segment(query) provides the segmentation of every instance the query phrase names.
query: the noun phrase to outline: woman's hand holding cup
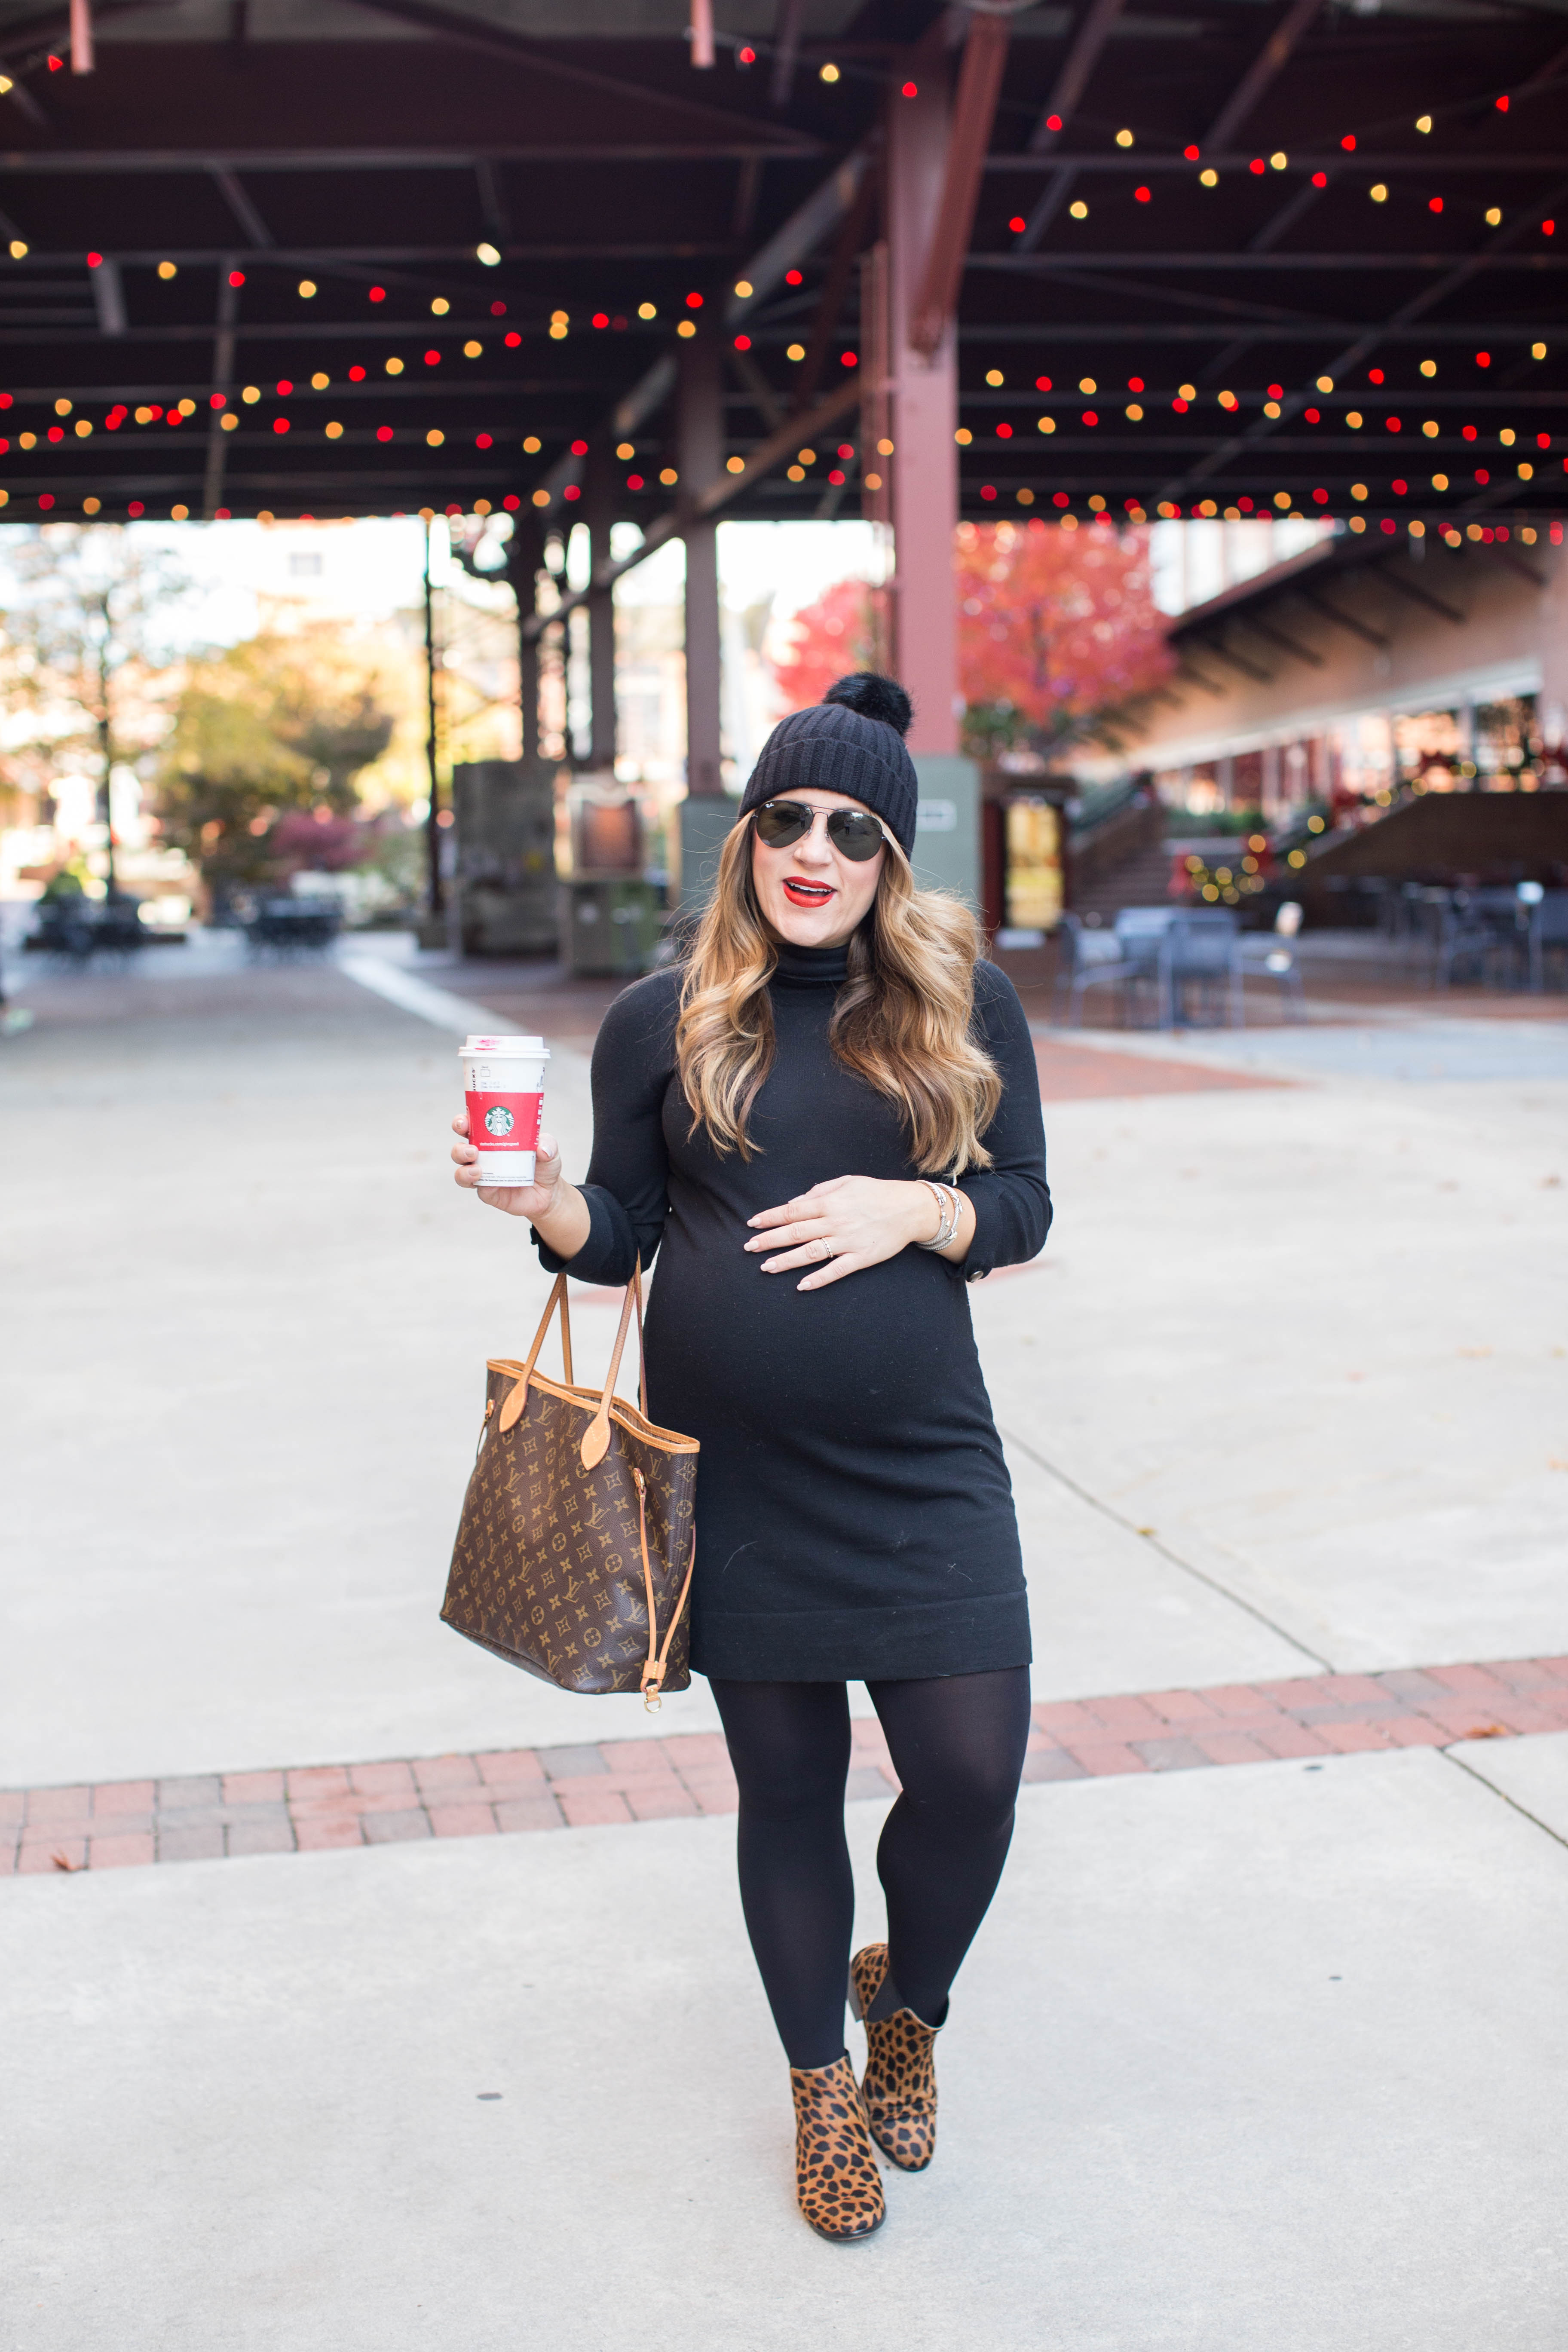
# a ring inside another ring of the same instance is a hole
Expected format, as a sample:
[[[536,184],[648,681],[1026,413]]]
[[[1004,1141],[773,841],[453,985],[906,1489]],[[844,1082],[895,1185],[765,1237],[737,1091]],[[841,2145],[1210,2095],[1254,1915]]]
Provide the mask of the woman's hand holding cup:
[[[481,1183],[477,1171],[479,1150],[468,1139],[469,1121],[466,1108],[453,1117],[452,1129],[458,1139],[452,1148],[451,1157],[455,1164],[455,1181],[459,1187],[474,1191],[484,1204],[541,1225],[558,1206],[562,1188],[562,1163],[559,1145],[553,1137],[541,1130],[536,1150],[534,1181],[531,1185],[501,1186]]]

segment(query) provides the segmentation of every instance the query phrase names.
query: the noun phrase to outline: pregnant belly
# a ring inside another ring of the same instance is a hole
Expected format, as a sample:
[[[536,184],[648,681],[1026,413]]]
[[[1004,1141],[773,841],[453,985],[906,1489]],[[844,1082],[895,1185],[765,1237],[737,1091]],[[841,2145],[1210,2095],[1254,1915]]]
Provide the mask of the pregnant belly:
[[[912,1251],[815,1292],[798,1292],[799,1273],[766,1276],[742,1250],[697,1252],[673,1229],[661,1248],[647,1321],[649,1401],[656,1418],[708,1444],[730,1434],[792,1443],[821,1437],[837,1446],[952,1442],[959,1433],[990,1429],[990,1416],[962,1288],[942,1262]]]

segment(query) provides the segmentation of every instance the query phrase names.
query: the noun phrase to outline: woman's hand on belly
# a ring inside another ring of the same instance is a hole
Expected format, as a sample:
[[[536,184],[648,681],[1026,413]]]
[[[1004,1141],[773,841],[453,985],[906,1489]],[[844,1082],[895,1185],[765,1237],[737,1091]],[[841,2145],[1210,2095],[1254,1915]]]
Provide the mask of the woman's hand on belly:
[[[761,1271],[776,1275],[805,1266],[815,1269],[795,1286],[801,1292],[819,1288],[893,1257],[910,1244],[932,1239],[939,1227],[936,1200],[924,1183],[847,1176],[823,1182],[778,1207],[761,1212],[747,1221],[754,1235],[743,1244],[749,1254],[781,1253],[764,1257]]]

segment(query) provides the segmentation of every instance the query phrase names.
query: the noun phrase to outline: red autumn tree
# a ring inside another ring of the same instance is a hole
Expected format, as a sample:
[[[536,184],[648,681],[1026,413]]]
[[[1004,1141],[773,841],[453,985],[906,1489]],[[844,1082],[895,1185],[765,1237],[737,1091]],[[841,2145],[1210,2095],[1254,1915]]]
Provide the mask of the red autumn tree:
[[[1152,599],[1146,530],[1096,524],[1073,530],[1032,519],[1028,523],[961,524],[954,556],[961,685],[966,706],[964,748],[983,759],[1016,747],[1049,756],[1110,726],[1118,710],[1161,682],[1173,666],[1165,641],[1165,624]],[[876,666],[871,591],[862,581],[839,581],[786,625],[788,649],[773,660],[774,676],[790,710],[809,706],[847,671]]]
[[[979,757],[1024,747],[1047,756],[1106,728],[1121,707],[1157,686],[1173,667],[1163,618],[1153,604],[1146,530],[1097,525],[1072,530],[1034,520],[1026,524],[960,525],[957,550],[961,685],[967,707],[965,747]]]
[[[863,581],[848,579],[836,583],[776,633],[785,641],[772,661],[775,682],[789,711],[815,706],[837,677],[875,667],[869,588]]]

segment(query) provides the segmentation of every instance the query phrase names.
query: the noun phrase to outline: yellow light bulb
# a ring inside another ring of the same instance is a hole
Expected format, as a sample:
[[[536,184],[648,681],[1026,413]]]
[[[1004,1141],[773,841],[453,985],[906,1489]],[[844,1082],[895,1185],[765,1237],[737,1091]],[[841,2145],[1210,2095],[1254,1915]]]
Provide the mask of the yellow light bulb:
[[[742,278],[736,282],[734,291],[737,297],[743,299],[750,299],[754,291],[752,281]]]
[[[542,446],[541,441],[537,436],[530,436],[524,439],[521,446],[525,454],[538,454]]]
[[[650,302],[644,302],[638,306],[637,315],[640,320],[647,321],[653,320],[657,315],[657,307]]]
[[[1086,202],[1079,200],[1072,203],[1069,207],[1070,216],[1077,220],[1086,219],[1089,212]]]
[[[318,390],[328,388],[331,380],[328,373],[318,372],[312,375],[311,380],[312,388]]]
[[[1502,217],[1501,208],[1495,206],[1488,208],[1484,216],[1487,225],[1495,227],[1500,225]]]
[[[831,62],[825,62],[819,69],[819,78],[824,83],[831,85],[837,83],[840,78],[839,67]]]
[[[497,247],[489,242],[482,242],[476,248],[476,257],[482,265],[492,268],[500,265],[501,257]]]
[[[468,340],[464,346],[464,354],[467,358],[474,359],[481,355],[483,348],[482,343],[476,340]]]
[[[300,297],[307,299],[313,298],[318,290],[316,282],[308,278],[300,281],[298,290]]]
[[[993,369],[986,372],[985,381],[988,386],[994,388],[1002,387],[1005,380],[1003,373],[1000,370]]]
[[[430,308],[432,314],[437,316],[445,316],[449,312],[450,305],[447,298],[437,297],[431,299]]]
[[[1424,114],[1416,119],[1415,126],[1418,132],[1425,134],[1429,134],[1433,127],[1433,117],[1429,114]]]
[[[1211,168],[1205,168],[1199,175],[1200,184],[1207,189],[1215,188],[1218,184],[1218,173]]]
[[[1116,144],[1122,149],[1130,149],[1134,143],[1134,134],[1130,129],[1121,129],[1115,135]]]
[[[171,280],[177,273],[176,265],[171,260],[162,260],[157,267],[157,274],[161,280]],[[12,248],[14,256],[18,250],[14,244]],[[25,246],[21,250],[26,251]]]

